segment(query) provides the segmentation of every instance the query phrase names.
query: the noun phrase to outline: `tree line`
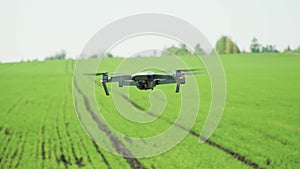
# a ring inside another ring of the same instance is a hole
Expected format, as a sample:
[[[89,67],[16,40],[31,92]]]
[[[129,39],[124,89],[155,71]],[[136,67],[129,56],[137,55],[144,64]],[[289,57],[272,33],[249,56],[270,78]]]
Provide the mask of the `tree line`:
[[[245,53],[245,51],[241,51],[235,42],[234,42],[227,36],[221,36],[221,38],[216,42],[214,50],[219,54],[232,54]],[[182,55],[205,54],[205,51],[202,49],[200,44],[199,43],[195,46],[193,51],[189,50],[185,44],[181,44],[178,46],[173,45],[169,47],[164,49],[161,54],[162,56],[169,55]],[[249,49],[251,53],[277,53],[281,51],[277,50],[275,45],[266,45],[264,46],[258,42],[258,39],[254,37],[251,41],[249,48]],[[51,56],[45,58],[45,60],[49,60],[66,59],[66,52],[62,50],[62,51],[59,52]],[[288,47],[281,52],[286,52],[300,53],[300,45],[299,47],[295,49],[291,49],[290,46],[286,46]],[[106,53],[104,57],[111,58],[116,57],[111,53]],[[103,57],[104,56],[103,55],[95,55],[97,54],[90,56],[90,58],[94,58]]]
[[[51,56],[45,58],[44,60],[61,60],[66,59],[66,52],[63,50]]]
[[[222,36],[216,43],[214,50],[219,54],[231,54],[246,53],[245,51],[241,51],[235,42],[234,42],[227,36]],[[249,48],[251,54],[252,53],[279,53],[280,51],[276,49],[276,45],[270,45],[268,44],[264,46],[258,42],[258,39],[254,37],[251,41]],[[174,46],[174,45],[170,47],[165,49],[162,54],[163,55],[167,55],[165,54],[169,53],[177,55],[188,55],[193,54],[190,50],[186,49],[186,45],[182,44],[178,47]],[[203,54],[204,52],[205,51],[201,48],[200,44],[197,44],[194,49],[194,53],[195,54]],[[286,46],[288,47],[281,52],[289,52],[300,53],[300,45],[299,47],[295,49],[291,49],[290,46]]]

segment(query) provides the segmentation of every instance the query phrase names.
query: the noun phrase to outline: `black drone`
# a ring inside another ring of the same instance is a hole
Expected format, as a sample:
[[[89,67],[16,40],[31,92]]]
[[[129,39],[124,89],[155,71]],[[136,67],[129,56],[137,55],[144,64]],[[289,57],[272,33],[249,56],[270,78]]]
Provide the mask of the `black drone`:
[[[153,88],[157,85],[168,84],[177,83],[175,92],[178,93],[180,89],[180,84],[185,84],[185,75],[196,75],[200,73],[191,73],[203,69],[182,69],[180,70],[175,70],[173,74],[158,74],[151,72],[140,72],[130,75],[125,75],[113,76],[109,77],[110,72],[87,74],[85,75],[91,75],[98,76],[102,75],[102,79],[101,82],[103,86],[106,95],[109,95],[109,92],[106,83],[111,82],[117,82],[119,83],[119,87],[128,86],[136,86],[138,89],[143,90],[149,90],[149,89],[153,90]]]

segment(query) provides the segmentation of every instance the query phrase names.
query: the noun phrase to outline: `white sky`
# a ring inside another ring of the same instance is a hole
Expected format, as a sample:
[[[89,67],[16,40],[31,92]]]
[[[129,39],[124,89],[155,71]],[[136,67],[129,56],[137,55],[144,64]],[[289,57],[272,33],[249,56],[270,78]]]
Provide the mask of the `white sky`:
[[[153,0],[149,1],[141,0],[112,0],[108,1],[90,0],[81,1],[69,0],[62,1],[58,0],[47,1],[29,0],[25,1],[17,0],[0,0],[0,62],[6,62],[33,59],[37,58],[42,59],[62,50],[66,51],[68,57],[78,56],[85,45],[92,36],[99,30],[110,23],[123,17],[141,13],[160,13],[172,15],[185,20],[198,28],[209,40],[213,46],[221,35],[228,35],[237,43],[241,50],[249,50],[250,41],[254,36],[258,38],[259,42],[264,45],[269,44],[276,45],[279,50],[286,48],[288,44],[293,48],[300,46],[300,1],[296,0],[222,0],[182,0],[178,1],[172,0]],[[125,42],[113,51],[114,54],[121,55],[130,55],[134,51],[129,48],[139,45],[138,50],[152,49],[154,48],[161,49],[175,42],[163,39],[151,38],[144,40],[136,40],[129,43]]]

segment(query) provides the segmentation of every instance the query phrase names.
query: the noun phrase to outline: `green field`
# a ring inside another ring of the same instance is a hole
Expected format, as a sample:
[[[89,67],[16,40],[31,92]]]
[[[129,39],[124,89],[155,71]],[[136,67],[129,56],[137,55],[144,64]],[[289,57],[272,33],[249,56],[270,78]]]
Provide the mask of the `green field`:
[[[83,130],[77,117],[73,103],[72,89],[72,75],[76,60],[59,60],[40,62],[0,63],[0,94],[0,168],[132,168],[286,168],[300,168],[300,55],[288,54],[240,54],[221,56],[226,75],[227,89],[227,98],[223,117],[217,129],[213,135],[206,143],[200,144],[198,136],[206,118],[210,101],[210,84],[207,75],[196,77],[200,87],[201,102],[199,114],[191,132],[174,148],[158,156],[147,158],[125,158],[111,154],[103,149],[92,141]],[[104,96],[104,90],[96,85],[96,98],[106,119],[112,127],[125,134],[143,137],[154,135],[163,131],[171,125],[177,115],[179,98],[174,92],[175,85],[158,86],[157,88],[165,92],[168,99],[165,111],[160,118],[148,124],[140,124],[128,122],[121,117],[113,106],[111,97]],[[130,90],[130,101],[135,104],[137,109],[143,110],[151,107],[147,97],[151,91],[140,91],[133,86]],[[111,71],[123,60],[119,58],[106,59],[100,69]],[[197,64],[193,57],[186,56],[181,58],[186,61],[190,67]]]

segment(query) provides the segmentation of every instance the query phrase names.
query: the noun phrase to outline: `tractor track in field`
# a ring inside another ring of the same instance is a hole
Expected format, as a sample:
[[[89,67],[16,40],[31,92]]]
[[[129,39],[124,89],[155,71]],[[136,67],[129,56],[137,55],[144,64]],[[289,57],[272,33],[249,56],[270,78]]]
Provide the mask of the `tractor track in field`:
[[[95,143],[97,142],[92,141],[93,144],[96,149],[97,152],[100,156],[106,165],[108,169],[111,169],[110,165],[107,160],[103,153],[100,151],[99,146]]]
[[[190,130],[179,124],[173,122],[165,118],[158,116],[153,113],[148,111],[136,103],[132,101],[126,96],[122,94],[119,93],[122,97],[136,108],[145,112],[149,115],[155,117],[159,118],[172,125],[174,125],[183,130],[187,131],[192,135],[203,140],[205,143],[218,149],[222,151],[236,159],[241,162],[253,168],[258,169],[263,169],[263,167],[242,155],[227,148],[217,143],[205,138],[199,134],[194,131]]]
[[[83,92],[78,88],[76,80],[74,80],[74,86],[80,95],[83,97],[86,110],[88,111],[96,123],[99,129],[105,133],[108,136],[112,143],[116,151],[121,154],[124,155],[123,157],[127,162],[130,166],[130,167],[134,169],[138,169],[147,168],[139,162],[137,158],[129,158],[133,156],[129,150],[126,147],[116,136],[112,134],[108,127],[103,123],[93,111],[90,106],[89,100],[88,100],[87,96],[85,96]]]
[[[93,144],[97,152],[101,158],[103,162],[104,162],[108,169],[111,169],[110,165],[107,160],[106,158],[99,148],[99,147],[93,139],[91,139],[91,141]],[[78,110],[77,104],[77,100],[75,100],[75,109]],[[91,134],[87,131],[85,129],[85,133],[86,131],[91,138]],[[78,113],[78,118],[81,119],[80,115]],[[81,138],[80,135],[79,137]]]
[[[96,150],[96,151],[108,169],[111,169],[110,165],[107,160],[103,153],[101,151],[96,143],[91,139],[90,139],[92,143]],[[77,130],[76,133],[78,137],[83,148],[87,155],[87,160],[91,165],[94,169],[95,167],[92,162],[91,158],[88,152],[87,148],[79,134]],[[75,100],[74,106],[75,104],[75,109],[78,110],[77,104],[77,100]],[[73,59],[71,63],[72,69],[74,69],[74,66]],[[79,114],[77,114],[78,119],[81,121],[81,118]],[[90,137],[92,135],[87,131],[85,129],[85,133],[86,131]]]

